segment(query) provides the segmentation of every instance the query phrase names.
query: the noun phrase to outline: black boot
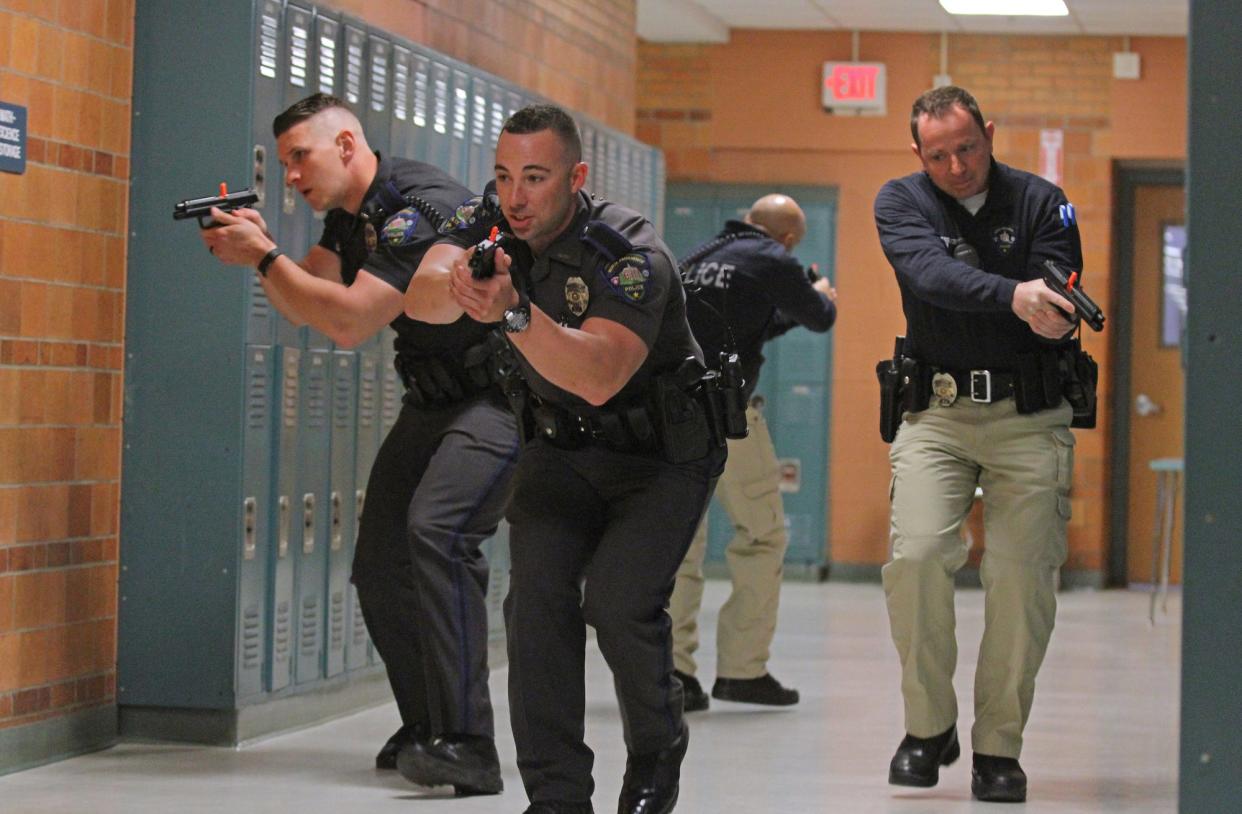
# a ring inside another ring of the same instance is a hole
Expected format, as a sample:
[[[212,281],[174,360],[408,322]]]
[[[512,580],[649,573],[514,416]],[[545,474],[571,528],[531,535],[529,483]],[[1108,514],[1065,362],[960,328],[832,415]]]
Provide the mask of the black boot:
[[[375,760],[376,768],[380,770],[392,770],[397,768],[397,755],[403,747],[413,744],[421,735],[421,727],[415,726],[403,726],[392,735],[378,753]]]
[[[618,814],[670,814],[677,802],[679,791],[680,768],[688,747],[688,730],[683,722],[682,731],[672,744],[664,749],[639,755],[629,754],[618,806]]]
[[[418,741],[402,749],[397,758],[397,767],[402,776],[413,783],[425,786],[453,785],[458,796],[490,794],[497,794],[503,791],[499,762],[493,739],[481,736],[445,734]]]
[[[938,783],[940,766],[949,766],[960,757],[960,748],[955,725],[944,732],[930,738],[920,738],[907,734],[899,746],[890,764],[889,783],[895,785],[923,787],[932,787]]]
[[[707,710],[710,705],[710,699],[708,695],[703,689],[696,677],[674,669],[673,674],[681,683],[683,687],[683,712],[691,712]]]
[[[790,706],[798,703],[800,697],[797,689],[783,687],[770,673],[757,678],[745,679],[717,678],[713,686],[712,697],[726,701],[774,706]]]
[[[972,795],[980,801],[995,802],[1022,802],[1026,801],[1027,779],[1017,759],[974,753],[971,785]]]

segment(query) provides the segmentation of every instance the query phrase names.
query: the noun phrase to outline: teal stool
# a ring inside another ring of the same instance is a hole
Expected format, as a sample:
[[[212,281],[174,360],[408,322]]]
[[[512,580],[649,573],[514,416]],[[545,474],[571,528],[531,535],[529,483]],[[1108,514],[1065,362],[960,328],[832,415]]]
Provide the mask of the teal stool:
[[[1148,620],[1154,625],[1157,600],[1161,599],[1161,608],[1166,614],[1172,542],[1176,515],[1176,502],[1184,468],[1183,458],[1163,458],[1150,460],[1149,468],[1156,473],[1155,521],[1153,526],[1152,565],[1152,589]]]

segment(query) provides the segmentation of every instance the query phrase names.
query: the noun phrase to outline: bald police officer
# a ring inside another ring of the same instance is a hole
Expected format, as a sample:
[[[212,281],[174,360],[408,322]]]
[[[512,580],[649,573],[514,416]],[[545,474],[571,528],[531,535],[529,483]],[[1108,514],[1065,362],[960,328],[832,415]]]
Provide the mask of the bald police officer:
[[[648,221],[634,211],[589,197],[582,189],[588,173],[574,121],[558,107],[532,106],[517,112],[505,123],[496,148],[495,183],[504,217],[498,226],[518,239],[496,252],[496,275],[480,281],[471,276],[459,238],[430,251],[407,297],[407,312],[425,319],[452,319],[462,312],[485,321],[502,319],[529,389],[514,401],[525,438],[508,515],[511,526],[512,583],[505,605],[509,651],[511,716],[522,778],[531,802],[526,814],[591,811],[593,753],[584,742],[584,650],[588,623],[615,678],[628,756],[618,811],[624,814],[665,814],[678,800],[680,767],[688,745],[680,685],[672,676],[670,623],[666,610],[674,579],[726,457],[722,429],[710,424],[701,386],[703,358],[686,322],[684,297],[674,260]]]
[[[908,325],[904,345],[907,411],[892,443],[891,561],[882,570],[892,632],[901,662],[906,734],[890,764],[891,784],[933,787],[940,768],[959,757],[956,697],[952,682],[957,653],[954,631],[953,575],[968,558],[960,532],[977,486],[982,486],[986,543],[981,572],[985,595],[985,627],[975,675],[972,794],[983,801],[1025,801],[1028,780],[1018,762],[1037,675],[1054,625],[1056,573],[1066,556],[1074,439],[1070,429],[1072,409],[1063,399],[1061,374],[1074,325],[1072,305],[1042,282],[1042,262],[1052,260],[1068,269],[1081,270],[1081,248],[1073,210],[1060,189],[1038,177],[992,160],[993,122],[985,122],[975,99],[962,88],[945,87],[926,92],[914,103],[911,116],[912,148],[924,171],[886,183],[875,200],[875,218],[883,248],[896,273]]]
[[[791,253],[806,234],[806,216],[793,197],[773,193],[756,200],[742,221],[730,220],[719,234],[681,260],[683,281],[691,291],[688,310],[691,326],[709,364],[715,364],[723,353],[735,352],[741,357],[748,436],[728,441],[729,458],[715,492],[736,532],[725,551],[733,588],[718,616],[716,674],[711,696],[726,701],[778,706],[794,705],[799,699],[798,690],[784,686],[766,669],[777,621],[784,556],[788,542],[779,484],[779,465],[759,399],[753,396],[763,361],[762,344],[799,324],[817,333],[829,330],[836,319],[835,292],[826,278],[813,279]],[[710,700],[696,676],[694,654],[699,645],[697,619],[703,592],[703,564],[707,543],[707,522],[702,522],[678,573],[670,607],[674,628],[674,672],[684,685],[686,711],[708,709]]]

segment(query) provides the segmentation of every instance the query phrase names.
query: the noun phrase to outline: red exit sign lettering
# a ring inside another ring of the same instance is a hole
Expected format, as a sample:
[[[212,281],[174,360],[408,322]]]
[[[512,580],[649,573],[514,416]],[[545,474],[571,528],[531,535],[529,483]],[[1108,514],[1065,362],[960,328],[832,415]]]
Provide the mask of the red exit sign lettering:
[[[886,107],[886,66],[882,63],[838,62],[825,62],[823,68],[822,91],[822,103],[825,109],[832,113],[856,113],[876,115],[884,115]]]

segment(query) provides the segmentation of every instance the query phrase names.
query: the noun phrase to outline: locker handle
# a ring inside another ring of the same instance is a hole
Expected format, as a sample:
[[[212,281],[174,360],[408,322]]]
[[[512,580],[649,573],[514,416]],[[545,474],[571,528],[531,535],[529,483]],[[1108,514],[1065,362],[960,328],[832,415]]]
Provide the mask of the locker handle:
[[[258,197],[255,208],[263,209],[266,198],[265,192],[266,188],[266,151],[263,145],[255,144],[253,150],[253,181],[252,186]]]
[[[315,495],[307,492],[303,497],[303,529],[302,548],[303,554],[310,554],[314,552],[315,546]]]
[[[342,500],[339,492],[334,491],[331,495],[331,509],[332,513],[331,524],[331,540],[330,547],[332,551],[337,551],[341,550],[343,541],[342,534]]]
[[[283,558],[287,556],[289,545],[290,517],[291,513],[290,508],[290,501],[288,496],[281,496],[278,501],[278,511],[279,515],[278,520],[279,529],[278,536],[278,557]]]
[[[243,543],[243,560],[251,560],[255,559],[257,546],[256,539],[257,531],[256,527],[257,521],[257,500],[253,497],[246,497],[243,502],[243,526],[244,530]]]

